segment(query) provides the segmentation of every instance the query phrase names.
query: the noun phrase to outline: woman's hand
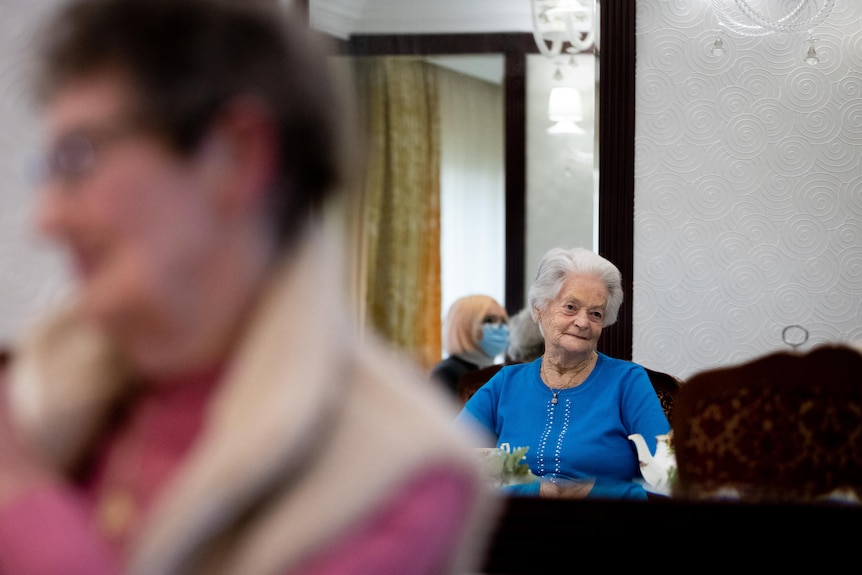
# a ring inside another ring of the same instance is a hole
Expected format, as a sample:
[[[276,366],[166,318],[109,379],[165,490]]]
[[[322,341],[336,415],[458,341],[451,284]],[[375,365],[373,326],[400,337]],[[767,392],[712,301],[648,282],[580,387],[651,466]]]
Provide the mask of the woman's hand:
[[[595,483],[595,479],[577,479],[545,476],[541,478],[539,497],[550,498],[581,499],[586,498]]]

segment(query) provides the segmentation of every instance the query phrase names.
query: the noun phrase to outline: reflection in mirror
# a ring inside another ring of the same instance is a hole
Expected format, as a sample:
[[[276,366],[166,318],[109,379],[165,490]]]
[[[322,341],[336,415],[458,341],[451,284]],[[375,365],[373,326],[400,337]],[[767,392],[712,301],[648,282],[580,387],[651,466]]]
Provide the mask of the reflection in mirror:
[[[441,309],[444,313],[455,299],[469,293],[485,293],[502,302],[507,300],[505,290],[505,194],[503,58],[502,54],[433,56],[422,59],[434,66],[438,89],[440,129],[440,177]],[[594,159],[594,139],[595,55],[588,53],[572,57],[563,66],[537,53],[527,57],[526,82],[526,209],[519,215],[526,224],[524,294],[544,250],[557,245],[597,248],[597,181]],[[551,97],[562,90],[565,117],[555,117]]]
[[[354,36],[342,46],[351,59],[368,63],[383,59],[393,61],[392,53],[412,55],[434,71],[440,146],[437,152],[439,186],[432,184],[419,199],[428,200],[428,189],[436,190],[438,204],[437,228],[429,229],[435,218],[396,224],[401,230],[419,230],[428,241],[438,234],[439,269],[419,269],[413,257],[412,273],[424,274],[420,279],[406,282],[390,278],[388,286],[373,285],[381,270],[371,271],[362,290],[365,319],[398,346],[409,351],[427,366],[440,356],[439,323],[449,303],[464,293],[486,292],[501,300],[512,313],[524,306],[526,290],[541,253],[553,245],[582,245],[595,248],[598,177],[596,167],[594,115],[596,62],[593,54],[581,54],[558,72],[551,61],[537,54],[533,38],[522,34],[481,35]],[[577,124],[584,133],[547,133],[552,126],[548,106],[552,87],[576,87],[584,110]],[[421,304],[424,315],[437,313],[437,324],[418,327],[424,335],[417,340],[415,318],[406,317],[406,310],[417,303],[404,300],[406,292],[429,291]],[[408,136],[413,125],[390,114],[387,119],[387,135]],[[366,267],[381,263],[381,252],[365,252],[360,265]],[[387,252],[385,264],[400,271],[402,260]],[[455,85],[474,85],[473,97],[464,96]],[[476,65],[487,57],[493,73],[478,72],[489,64]],[[380,289],[388,295],[378,302],[369,302]],[[393,199],[401,194],[383,178]],[[437,288],[415,283],[433,280],[436,272]],[[501,127],[494,124],[494,116],[501,117]],[[391,157],[386,165],[396,167]],[[487,102],[477,108],[476,100]],[[371,132],[379,135],[380,125]]]
[[[505,195],[503,55],[470,56],[358,56],[338,59],[352,76],[366,139],[366,172],[361,203],[357,208],[356,254],[361,317],[393,344],[408,351],[427,369],[441,359],[441,317],[452,301],[466,293],[487,293],[504,302],[505,268]]]
[[[440,216],[441,314],[445,313],[456,298],[473,293],[485,293],[501,303],[505,301],[505,193],[503,56],[497,55],[462,55],[429,57],[427,61],[439,67],[441,149],[440,182]]]
[[[528,288],[543,253],[553,246],[574,247],[578,246],[598,250],[598,179],[594,149],[595,145],[594,112],[596,77],[595,57],[591,52],[573,56],[564,64],[558,64],[542,55],[535,54],[527,56],[527,176],[525,264],[524,294]]]
[[[369,168],[360,218],[359,288],[363,318],[393,343],[409,352],[426,368],[441,358],[440,327],[444,313],[456,298],[473,293],[485,293],[504,303],[514,313],[524,305],[531,274],[544,250],[554,245],[595,247],[595,184],[593,154],[594,57],[588,53],[560,67],[541,55],[521,56],[525,139],[516,157],[507,146],[506,63],[503,54],[352,56],[339,58],[350,68],[369,139],[367,150]],[[576,117],[551,118],[550,99],[552,88],[569,88],[562,103],[570,109],[577,103]],[[516,164],[521,163],[520,203],[510,203],[512,181],[506,179]],[[519,249],[513,254],[510,233],[514,219],[527,231]],[[519,262],[518,294],[508,293],[514,264]],[[435,323],[427,323],[429,314],[436,314]],[[438,253],[429,253],[431,243]]]

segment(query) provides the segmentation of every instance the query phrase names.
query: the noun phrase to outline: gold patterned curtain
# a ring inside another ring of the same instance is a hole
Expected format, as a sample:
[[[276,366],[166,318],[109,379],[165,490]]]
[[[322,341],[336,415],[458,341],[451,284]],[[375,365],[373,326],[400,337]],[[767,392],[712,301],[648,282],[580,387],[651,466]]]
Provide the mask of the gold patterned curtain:
[[[441,357],[440,329],[441,306],[440,235],[440,164],[438,91],[435,69],[418,59],[401,57],[356,58],[353,73],[359,92],[359,109],[367,130],[366,171],[363,194],[356,231],[358,235],[358,261],[356,283],[359,293],[361,322],[379,333],[397,348],[405,352],[425,369],[430,369]]]

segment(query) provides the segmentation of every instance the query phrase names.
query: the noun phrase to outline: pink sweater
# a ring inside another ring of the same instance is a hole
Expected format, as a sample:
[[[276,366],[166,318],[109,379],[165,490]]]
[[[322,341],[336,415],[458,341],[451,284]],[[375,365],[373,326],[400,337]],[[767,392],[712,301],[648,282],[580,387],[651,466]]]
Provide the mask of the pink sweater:
[[[67,485],[35,489],[0,509],[0,573],[7,575],[114,575],[123,573],[123,548],[133,538],[137,524],[191,447],[202,426],[205,407],[216,385],[218,370],[153,387],[137,401],[122,425],[105,438],[90,474],[81,486]],[[327,548],[290,573],[308,575],[362,573],[437,574],[445,567],[434,563],[450,545],[472,496],[468,480],[444,469],[418,477],[393,496],[373,517],[343,538],[331,541]],[[114,505],[112,519],[103,520],[104,503],[118,494],[122,502]]]

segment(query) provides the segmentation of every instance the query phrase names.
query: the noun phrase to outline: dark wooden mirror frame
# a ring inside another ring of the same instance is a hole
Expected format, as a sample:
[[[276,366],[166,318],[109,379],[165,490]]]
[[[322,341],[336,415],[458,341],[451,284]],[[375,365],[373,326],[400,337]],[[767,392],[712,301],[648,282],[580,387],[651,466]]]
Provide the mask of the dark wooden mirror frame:
[[[635,24],[636,0],[618,0],[601,4],[600,21],[600,47],[597,53],[597,75],[599,206],[598,226],[599,252],[617,265],[622,274],[625,298],[616,324],[606,329],[599,343],[600,351],[617,358],[632,359],[632,290],[634,223],[634,99],[636,47]],[[506,247],[505,291],[507,311],[515,314],[524,304],[526,204],[526,57],[538,52],[532,33],[508,33],[472,34],[357,35],[338,43],[340,54],[362,56],[389,55],[443,55],[493,53],[504,55],[505,147]]]

